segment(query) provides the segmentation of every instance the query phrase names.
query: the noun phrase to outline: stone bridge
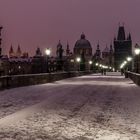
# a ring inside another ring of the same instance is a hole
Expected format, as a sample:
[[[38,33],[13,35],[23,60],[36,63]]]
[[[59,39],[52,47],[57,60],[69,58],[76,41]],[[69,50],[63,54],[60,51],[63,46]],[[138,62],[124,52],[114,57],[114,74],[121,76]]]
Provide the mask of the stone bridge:
[[[91,74],[83,76],[71,78],[50,83],[8,89],[0,91],[0,139],[3,140],[140,140],[140,87],[133,83],[130,79],[126,78],[119,73],[107,73],[107,75],[103,76],[99,74]]]

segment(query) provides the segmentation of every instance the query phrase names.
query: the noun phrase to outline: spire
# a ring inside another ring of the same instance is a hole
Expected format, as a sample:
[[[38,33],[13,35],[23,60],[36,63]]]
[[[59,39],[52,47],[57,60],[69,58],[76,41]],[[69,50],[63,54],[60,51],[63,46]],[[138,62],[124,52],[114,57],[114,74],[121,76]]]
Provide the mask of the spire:
[[[112,43],[111,41],[110,48],[110,52],[113,52],[113,48]]]
[[[11,43],[10,51],[9,52],[13,53],[14,51],[13,52],[13,47]]]
[[[121,40],[121,41],[126,39],[125,34],[124,24],[123,26],[119,26],[118,34],[117,39],[117,40]]]
[[[21,52],[20,45],[18,45],[18,47],[17,52]]]
[[[103,52],[104,53],[108,53],[109,51],[109,49],[106,43],[106,46]]]
[[[3,28],[4,27],[0,26],[0,37],[1,35],[1,31]]]
[[[112,45],[112,41],[110,45],[110,50],[112,50],[113,49]]]
[[[127,39],[128,40],[132,40],[131,35],[131,33],[129,33]]]
[[[67,41],[67,46],[66,53],[67,57],[70,53],[69,44]]]
[[[14,57],[14,52],[12,44],[11,45],[9,52],[9,57]]]
[[[62,45],[60,40],[59,40],[56,51],[56,55],[59,56],[59,50],[62,49]]]
[[[21,57],[22,52],[21,51],[20,45],[18,43],[18,46],[16,54],[17,57]]]
[[[97,49],[98,50],[100,50],[100,47],[99,42],[98,40]]]
[[[116,36],[114,36],[114,41],[116,41]]]
[[[61,40],[59,40],[57,47],[57,48],[62,47]]]
[[[98,41],[96,53],[95,54],[96,60],[99,60],[101,56],[100,45],[99,46],[99,41]]]
[[[81,39],[85,39],[86,38],[84,33],[81,34]]]

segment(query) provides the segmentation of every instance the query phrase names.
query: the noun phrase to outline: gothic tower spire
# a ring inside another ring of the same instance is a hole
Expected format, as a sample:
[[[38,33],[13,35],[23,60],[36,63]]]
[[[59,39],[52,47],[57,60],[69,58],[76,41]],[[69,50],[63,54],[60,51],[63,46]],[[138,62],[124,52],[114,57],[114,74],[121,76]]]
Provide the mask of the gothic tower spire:
[[[14,57],[14,52],[12,44],[11,45],[9,52],[9,57]]]
[[[101,56],[101,54],[99,42],[98,41],[96,53],[95,56],[96,54],[96,59],[99,60]]]
[[[110,47],[110,52],[113,52],[113,49],[112,42],[111,40]]]
[[[131,33],[129,33],[127,39],[128,40],[132,41],[130,40],[132,40],[131,35]]]
[[[113,51],[114,57],[114,64],[115,70],[119,70],[120,66],[120,65],[128,56],[132,56],[132,45],[131,34],[127,36],[127,39],[125,35],[126,35],[125,32],[124,25],[121,25],[120,27],[119,25],[118,36],[116,40],[114,40],[114,53]]]
[[[20,45],[19,44],[17,50],[16,55],[17,57],[21,57],[22,52],[21,51]]]
[[[117,39],[117,40],[121,41],[126,39],[125,34],[125,32],[124,25],[123,25],[119,26],[118,34]]]
[[[66,53],[67,57],[70,53],[69,43],[67,41],[67,46]]]

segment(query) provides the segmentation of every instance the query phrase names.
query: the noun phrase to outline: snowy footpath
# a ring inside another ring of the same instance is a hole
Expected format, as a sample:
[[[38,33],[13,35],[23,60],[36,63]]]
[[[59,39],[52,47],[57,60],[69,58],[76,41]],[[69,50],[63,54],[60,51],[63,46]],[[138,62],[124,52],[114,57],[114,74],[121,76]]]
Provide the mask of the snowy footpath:
[[[73,78],[68,79],[46,84],[33,86],[23,87],[0,91],[0,140],[140,140],[140,88],[136,85],[130,80],[125,78],[118,73],[109,73],[105,76],[97,75],[91,75]]]

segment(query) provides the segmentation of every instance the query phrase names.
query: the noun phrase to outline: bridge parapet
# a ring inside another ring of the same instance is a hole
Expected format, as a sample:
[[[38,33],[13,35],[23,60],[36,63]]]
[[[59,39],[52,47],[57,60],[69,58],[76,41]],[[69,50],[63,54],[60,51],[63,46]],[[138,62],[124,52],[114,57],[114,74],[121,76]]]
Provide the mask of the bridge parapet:
[[[125,73],[125,77],[128,78],[129,78],[136,84],[140,86],[140,74],[128,71],[128,72]]]
[[[91,74],[91,72],[82,72],[75,71],[71,72],[62,72],[52,73],[36,74],[19,75],[5,76],[0,77],[0,89],[4,89],[18,87],[27,86],[32,85],[43,84],[56,81],[72,77],[83,76],[81,75]]]

